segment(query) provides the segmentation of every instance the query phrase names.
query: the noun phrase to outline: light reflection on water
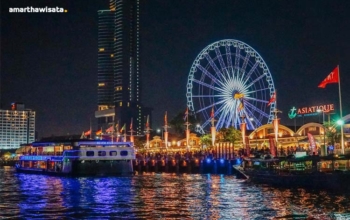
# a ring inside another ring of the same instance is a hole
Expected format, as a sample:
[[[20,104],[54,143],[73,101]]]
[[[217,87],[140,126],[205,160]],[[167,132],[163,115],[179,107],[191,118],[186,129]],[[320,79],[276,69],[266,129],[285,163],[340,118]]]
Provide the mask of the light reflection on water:
[[[82,177],[78,178],[56,177],[42,175],[24,174],[19,174],[9,167],[0,168],[0,218],[11,218],[70,219],[92,218],[103,219],[117,218],[132,219],[257,219],[289,219],[304,219],[311,216],[320,219],[350,219],[350,194],[334,194],[322,191],[313,191],[302,189],[279,189],[262,185],[255,185],[237,179],[233,176],[216,175],[158,174],[146,174],[129,177],[116,177],[94,178]]]

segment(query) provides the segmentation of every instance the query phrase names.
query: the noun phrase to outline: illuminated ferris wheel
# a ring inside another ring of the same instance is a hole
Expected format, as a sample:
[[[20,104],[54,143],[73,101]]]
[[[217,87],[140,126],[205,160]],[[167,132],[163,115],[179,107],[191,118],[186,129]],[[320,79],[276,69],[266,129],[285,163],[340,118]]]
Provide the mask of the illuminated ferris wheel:
[[[214,117],[216,121],[216,129],[233,126],[238,129],[243,119],[247,125],[247,129],[251,130],[264,124],[271,123],[273,119],[273,112],[275,109],[275,103],[267,105],[275,89],[271,74],[266,64],[260,55],[253,48],[241,41],[230,39],[213,42],[201,51],[192,64],[188,78],[187,89],[186,95],[188,108],[198,116],[201,122],[201,126],[197,126],[198,132],[204,133],[209,130],[211,119],[211,113],[214,109]]]

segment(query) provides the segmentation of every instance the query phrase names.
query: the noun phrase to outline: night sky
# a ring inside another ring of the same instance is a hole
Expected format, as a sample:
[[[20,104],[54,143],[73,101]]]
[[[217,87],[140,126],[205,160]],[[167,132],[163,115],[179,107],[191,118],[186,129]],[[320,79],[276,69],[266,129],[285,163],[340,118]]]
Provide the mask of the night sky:
[[[318,89],[318,85],[339,63],[342,89],[343,115],[349,114],[350,76],[350,1],[342,0],[315,1],[259,0],[225,0],[144,0],[141,4],[141,71],[143,82],[143,101],[145,105],[154,108],[153,117],[153,128],[161,127],[164,113],[167,110],[169,119],[186,109],[186,87],[188,74],[193,61],[203,48],[216,41],[224,39],[234,39],[242,41],[254,48],[263,58],[270,70],[278,93],[278,108],[282,110],[282,124],[294,124],[287,116],[288,111],[293,105],[298,107],[334,103],[337,109],[339,105],[337,84],[330,84],[324,89]],[[23,102],[27,107],[37,112],[36,128],[40,137],[69,134],[79,134],[84,130],[88,130],[97,105],[97,10],[108,9],[108,0],[60,0],[52,1],[9,0],[1,2],[1,101],[3,110],[9,108],[11,102]],[[9,13],[9,7],[25,7],[27,6],[40,7],[44,6],[65,8],[69,13]]]

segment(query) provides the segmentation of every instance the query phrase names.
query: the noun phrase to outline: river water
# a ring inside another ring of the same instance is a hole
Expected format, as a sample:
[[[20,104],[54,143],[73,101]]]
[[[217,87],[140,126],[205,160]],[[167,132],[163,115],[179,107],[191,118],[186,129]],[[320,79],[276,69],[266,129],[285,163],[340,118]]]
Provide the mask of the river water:
[[[16,173],[13,167],[0,167],[0,219],[308,219],[350,219],[350,192],[342,193],[334,193],[301,189],[289,189],[275,188],[264,185],[257,185],[238,179],[233,176],[220,175],[160,174],[153,173],[136,175],[129,177],[106,177],[102,178],[82,177],[76,178]]]

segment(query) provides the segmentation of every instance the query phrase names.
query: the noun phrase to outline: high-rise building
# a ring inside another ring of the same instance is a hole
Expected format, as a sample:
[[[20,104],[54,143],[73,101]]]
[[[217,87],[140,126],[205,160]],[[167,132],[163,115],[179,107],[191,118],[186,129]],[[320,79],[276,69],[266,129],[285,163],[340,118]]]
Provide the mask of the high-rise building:
[[[141,98],[140,56],[140,26],[139,22],[140,18],[139,0],[110,0],[109,10],[99,10],[98,13],[98,92],[98,109],[95,113],[95,117],[98,119],[97,123],[98,129],[102,128],[105,129],[113,124],[119,123],[119,126],[128,125],[133,121],[133,129],[140,135],[144,129],[144,119],[146,114],[150,114],[150,109],[142,107]]]
[[[24,104],[18,103],[12,103],[11,110],[0,110],[0,149],[8,149],[19,148],[21,144],[31,143],[35,141],[35,111],[29,110],[24,108]]]

